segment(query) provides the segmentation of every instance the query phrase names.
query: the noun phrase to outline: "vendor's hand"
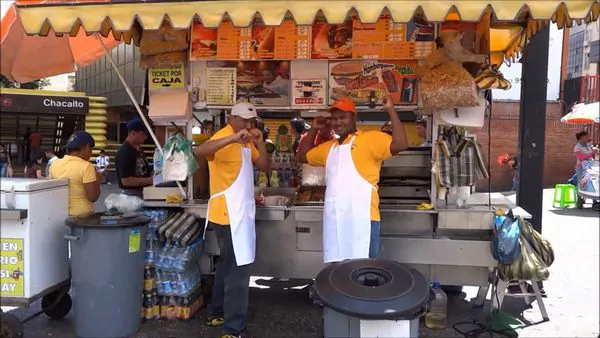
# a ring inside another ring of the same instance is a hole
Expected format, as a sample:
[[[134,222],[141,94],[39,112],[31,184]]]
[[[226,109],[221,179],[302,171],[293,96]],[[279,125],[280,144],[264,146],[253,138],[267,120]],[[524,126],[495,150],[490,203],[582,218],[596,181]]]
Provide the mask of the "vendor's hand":
[[[385,99],[384,97],[383,107],[388,110],[390,109],[394,109],[394,102],[391,96],[392,95],[388,95]]]
[[[250,135],[251,133],[252,141],[256,144],[264,143],[263,142],[263,134],[259,129],[255,128],[254,128],[249,131]]]
[[[244,144],[249,142],[252,138],[252,134],[246,129],[242,129],[233,136],[233,142],[237,143],[241,143]]]
[[[313,125],[312,127],[316,129],[314,130],[320,130],[318,131],[325,129],[327,126],[327,122],[328,124],[327,118],[321,116],[317,116],[314,120]]]

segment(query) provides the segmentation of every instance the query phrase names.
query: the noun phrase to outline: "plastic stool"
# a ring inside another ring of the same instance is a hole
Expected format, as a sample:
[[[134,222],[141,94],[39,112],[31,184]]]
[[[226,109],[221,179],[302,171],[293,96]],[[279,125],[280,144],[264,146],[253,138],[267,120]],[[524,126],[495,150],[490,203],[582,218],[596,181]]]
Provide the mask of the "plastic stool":
[[[570,184],[557,184],[554,189],[553,207],[557,207],[557,203],[560,208],[564,208],[572,206],[576,206],[577,200],[577,196],[576,187]]]

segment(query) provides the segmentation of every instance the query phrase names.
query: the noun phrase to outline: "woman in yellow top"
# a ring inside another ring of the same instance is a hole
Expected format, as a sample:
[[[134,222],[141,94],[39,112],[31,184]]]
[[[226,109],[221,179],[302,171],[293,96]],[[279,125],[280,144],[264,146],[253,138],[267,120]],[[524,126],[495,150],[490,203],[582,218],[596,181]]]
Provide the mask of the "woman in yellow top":
[[[61,159],[55,160],[50,168],[50,178],[69,180],[69,216],[84,216],[94,212],[94,208],[93,203],[98,200],[100,193],[100,180],[93,164],[89,162],[95,142],[92,136],[88,133],[84,131],[77,131],[69,138],[65,147],[66,155]]]

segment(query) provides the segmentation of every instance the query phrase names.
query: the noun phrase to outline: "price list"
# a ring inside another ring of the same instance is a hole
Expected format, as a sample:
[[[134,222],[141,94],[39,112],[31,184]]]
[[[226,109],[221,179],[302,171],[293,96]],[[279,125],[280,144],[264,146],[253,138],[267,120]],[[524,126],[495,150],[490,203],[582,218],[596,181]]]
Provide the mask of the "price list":
[[[310,36],[312,32],[312,27],[305,25],[298,25],[291,19],[285,19],[280,26],[275,27],[275,59],[285,60],[294,59],[308,59],[310,56]]]
[[[206,100],[208,105],[218,106],[221,105],[231,105],[235,104],[236,98],[236,68],[207,68],[207,96]]]
[[[252,26],[240,28],[234,26],[232,22],[227,21],[222,23],[218,30],[217,59],[224,60],[247,60],[251,59],[252,35]]]
[[[394,23],[391,18],[381,18],[376,24],[367,24],[361,23],[358,19],[354,19],[353,26],[353,39],[352,58],[359,59],[421,59],[425,58],[432,52],[435,45],[433,41],[407,41],[407,28],[406,24],[398,23]]]

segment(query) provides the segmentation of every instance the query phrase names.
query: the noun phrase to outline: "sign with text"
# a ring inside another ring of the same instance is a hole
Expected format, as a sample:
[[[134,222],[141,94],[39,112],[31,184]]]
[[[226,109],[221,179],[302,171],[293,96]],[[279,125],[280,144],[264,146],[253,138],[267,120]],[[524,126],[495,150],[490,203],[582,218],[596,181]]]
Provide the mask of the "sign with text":
[[[24,274],[23,251],[23,239],[14,239],[2,238],[0,241],[0,262],[0,276],[1,288],[0,297],[24,297]]]
[[[5,93],[0,93],[0,101],[2,112],[11,113],[63,114],[87,114],[89,111],[89,98],[85,97],[67,96],[45,96]]]
[[[301,107],[324,106],[326,105],[327,90],[326,87],[327,79],[315,79],[313,80],[293,80],[292,85],[292,105]]]
[[[384,100],[389,94],[396,105],[417,105],[417,78],[415,71],[417,64],[417,60],[380,60],[378,61],[346,61],[329,63],[329,75],[330,101],[343,97],[349,97],[358,105],[368,105],[372,102],[377,105],[382,105]]]
[[[148,72],[149,88],[150,90],[159,89],[179,89],[184,88],[185,84],[185,73],[183,64],[180,64],[172,67],[160,68],[150,68]]]

